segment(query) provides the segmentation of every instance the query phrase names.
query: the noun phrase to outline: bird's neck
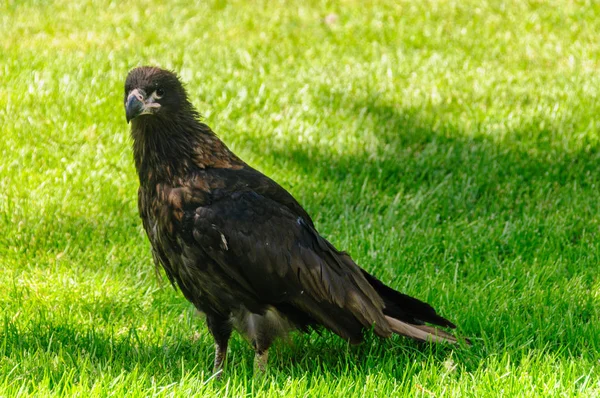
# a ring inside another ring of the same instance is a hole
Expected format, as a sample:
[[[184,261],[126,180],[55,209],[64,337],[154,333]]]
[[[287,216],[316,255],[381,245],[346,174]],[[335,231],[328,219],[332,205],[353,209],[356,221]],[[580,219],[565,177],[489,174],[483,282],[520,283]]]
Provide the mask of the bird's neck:
[[[208,126],[195,119],[174,121],[165,121],[140,118],[133,121],[132,128],[133,148],[135,163],[141,185],[148,185],[152,187],[159,183],[169,183],[175,185],[183,178],[195,170],[211,168],[240,168],[245,164],[234,154],[227,147],[211,130]]]

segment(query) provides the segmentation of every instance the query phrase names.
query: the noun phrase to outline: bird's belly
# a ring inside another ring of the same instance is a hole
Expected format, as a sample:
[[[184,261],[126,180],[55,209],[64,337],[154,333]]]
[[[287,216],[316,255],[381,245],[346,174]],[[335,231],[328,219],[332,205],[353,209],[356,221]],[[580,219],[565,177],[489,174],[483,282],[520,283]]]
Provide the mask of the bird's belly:
[[[236,310],[232,311],[231,320],[233,327],[246,339],[253,345],[269,345],[275,338],[286,338],[289,333],[297,328],[288,318],[273,307],[269,307],[264,314],[253,313],[242,306]]]
[[[266,306],[261,302],[238,281],[231,278],[205,252],[201,247],[194,245],[189,245],[181,239],[173,239],[157,222],[158,226],[158,231],[153,235],[159,238],[154,243],[172,250],[164,250],[167,262],[161,262],[166,272],[170,273],[186,298],[199,310],[203,312],[216,312],[222,314],[229,314],[233,327],[252,344],[259,342],[266,343],[280,337],[285,337],[298,327],[273,306]],[[170,243],[170,245],[160,245],[161,241]]]

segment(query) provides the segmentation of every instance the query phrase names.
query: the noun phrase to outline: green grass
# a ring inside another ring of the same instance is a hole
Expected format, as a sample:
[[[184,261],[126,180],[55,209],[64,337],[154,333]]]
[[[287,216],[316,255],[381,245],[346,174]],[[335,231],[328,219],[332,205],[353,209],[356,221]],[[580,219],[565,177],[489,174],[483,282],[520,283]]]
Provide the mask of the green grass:
[[[0,377],[0,396],[32,395],[139,396],[351,396],[600,396],[600,144],[599,5],[584,1],[549,1],[409,0],[382,2],[280,2],[207,1],[200,4],[133,0],[113,3],[10,1],[0,3]],[[293,345],[278,344],[272,352],[269,373],[261,379],[252,377],[252,350],[237,336],[233,339],[223,381],[209,380],[213,356],[212,341],[203,322],[179,293],[155,278],[149,248],[136,211],[136,179],[122,102],[124,79],[130,67],[152,63],[179,71],[202,115],[235,152],[289,189],[312,214],[321,233],[390,285],[427,301],[459,325],[458,334],[473,338],[473,347],[426,346],[397,337],[387,341],[370,338],[361,346],[351,347],[330,333],[293,336]],[[323,23],[330,12],[339,16],[334,24]]]

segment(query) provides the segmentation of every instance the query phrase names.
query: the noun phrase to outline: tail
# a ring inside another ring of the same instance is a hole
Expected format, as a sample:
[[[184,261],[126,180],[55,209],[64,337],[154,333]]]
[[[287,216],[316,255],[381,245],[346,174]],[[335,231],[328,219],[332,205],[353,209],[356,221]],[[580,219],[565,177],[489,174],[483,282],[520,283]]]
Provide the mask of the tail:
[[[393,332],[422,341],[433,342],[439,342],[458,343],[455,336],[438,328],[426,325],[425,322],[442,327],[454,328],[456,327],[453,323],[437,314],[434,308],[428,304],[417,299],[401,293],[389,287],[374,277],[363,270],[363,275],[384,301],[385,305],[384,314]]]
[[[457,343],[456,337],[449,333],[437,328],[425,325],[418,325],[410,324],[388,316],[384,316],[391,326],[392,331],[398,334],[410,337],[421,341],[430,342],[435,342],[437,343],[442,342],[453,343],[451,344]]]

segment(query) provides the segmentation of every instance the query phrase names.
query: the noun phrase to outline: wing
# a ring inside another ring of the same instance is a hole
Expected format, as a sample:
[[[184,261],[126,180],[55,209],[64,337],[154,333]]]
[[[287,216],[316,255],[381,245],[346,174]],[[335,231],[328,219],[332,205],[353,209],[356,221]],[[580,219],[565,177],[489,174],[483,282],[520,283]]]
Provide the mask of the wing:
[[[171,284],[176,287],[176,269],[170,261],[169,256],[159,238],[157,219],[158,213],[163,224],[171,232],[168,237],[171,241],[167,243],[171,246],[178,244],[173,238],[172,231],[177,221],[168,217],[169,210],[182,213],[188,209],[193,209],[204,204],[222,200],[232,194],[232,192],[252,190],[270,199],[302,217],[309,226],[313,228],[313,223],[310,217],[293,196],[274,181],[263,174],[247,165],[241,167],[229,168],[211,168],[199,171],[196,177],[189,180],[186,185],[176,189],[167,185],[162,185],[156,188],[162,194],[154,197],[146,192],[141,186],[138,191],[138,207],[145,231],[151,243],[153,257],[157,273],[160,276],[159,268],[163,268]],[[165,203],[169,204],[164,208],[168,211],[161,210]]]
[[[251,190],[287,208],[293,213],[303,218],[309,226],[314,228],[313,222],[308,214],[296,200],[292,195],[277,183],[257,170],[247,165],[240,168],[236,168],[206,169],[199,173],[204,181],[205,180],[213,192],[218,194],[219,189],[227,196],[234,192]]]
[[[231,194],[196,209],[193,228],[194,239],[206,254],[231,278],[263,304],[277,306],[293,306],[344,337],[356,340],[357,330],[373,326],[377,334],[388,336],[391,332],[383,314],[383,301],[364,277],[360,268],[353,261],[347,261],[325,240],[314,229],[304,218],[295,214],[288,207],[250,190]]]

